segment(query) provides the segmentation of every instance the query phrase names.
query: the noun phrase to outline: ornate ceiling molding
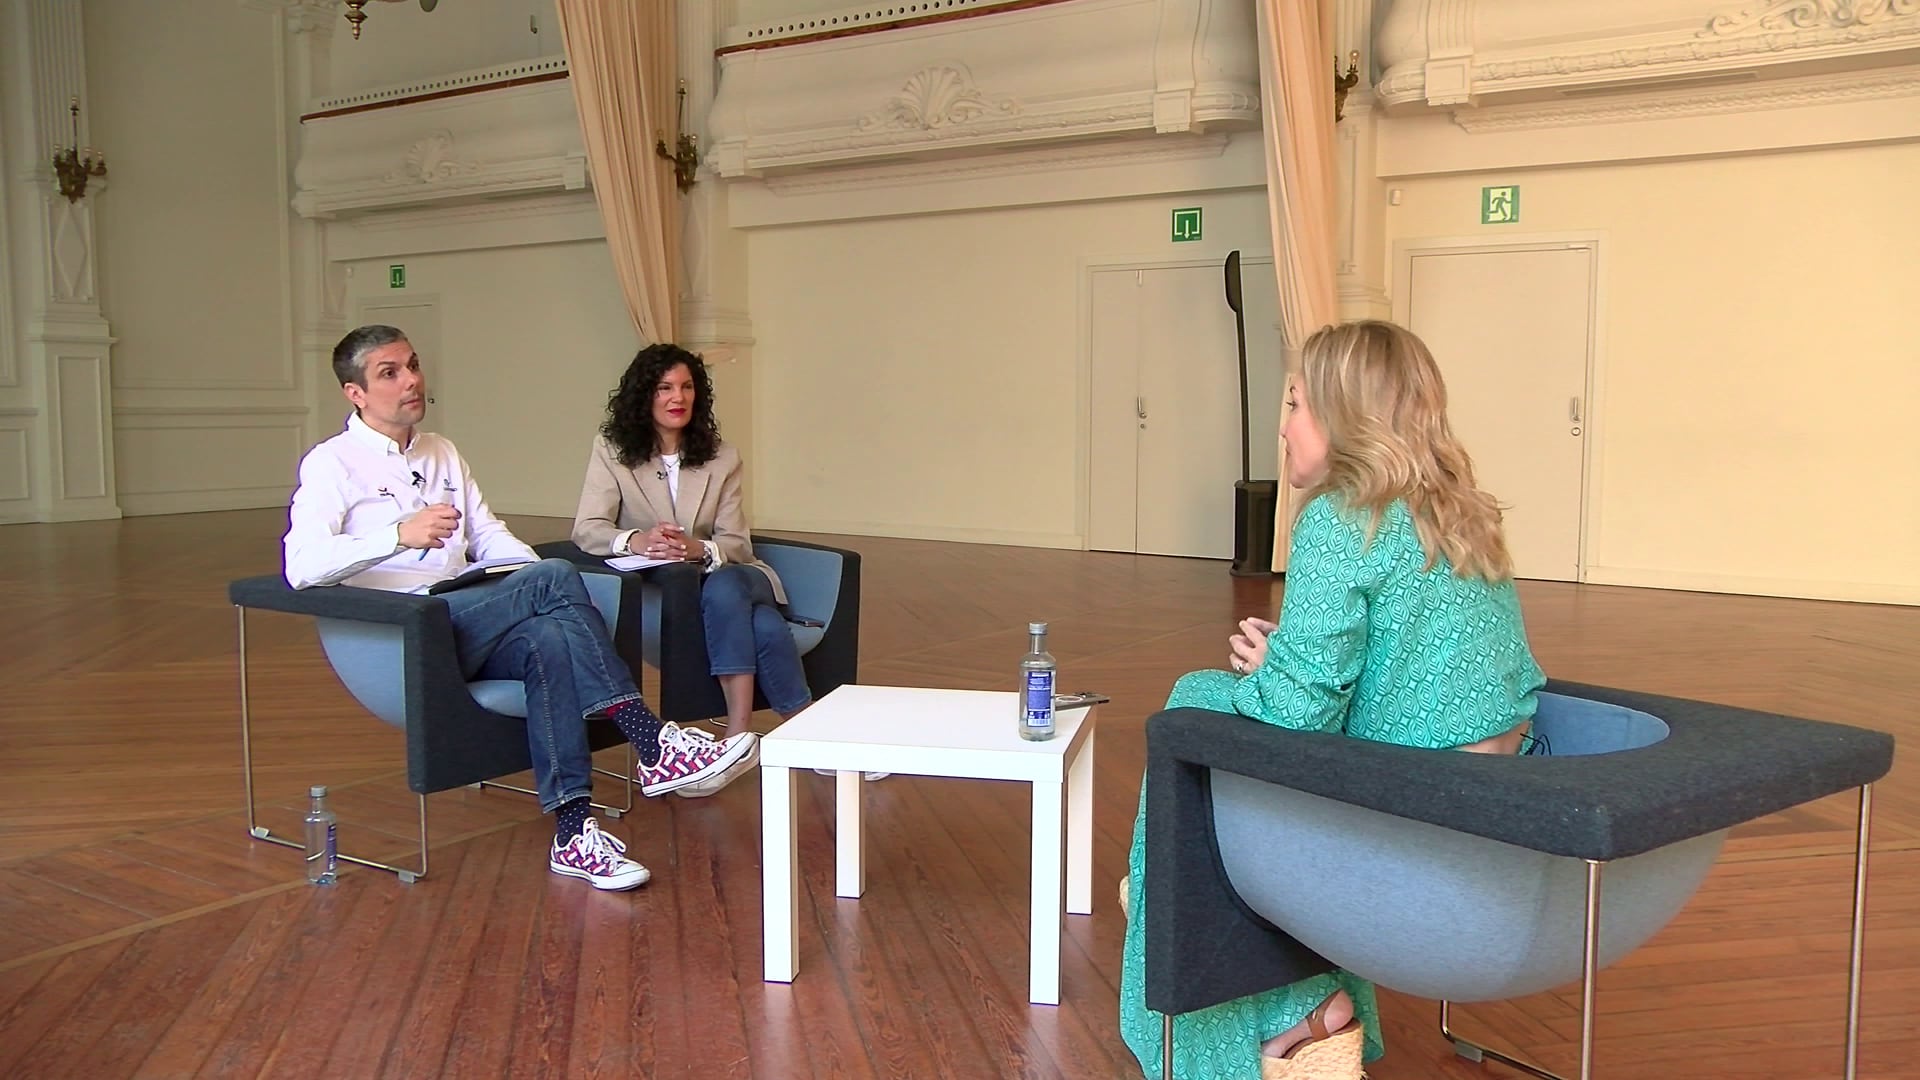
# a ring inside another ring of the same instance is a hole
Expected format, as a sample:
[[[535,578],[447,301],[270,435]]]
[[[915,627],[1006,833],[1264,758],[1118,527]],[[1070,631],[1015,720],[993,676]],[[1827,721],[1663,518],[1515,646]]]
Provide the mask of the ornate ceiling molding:
[[[1383,105],[1456,105],[1600,87],[1631,91],[1631,84],[1683,76],[1751,72],[1770,79],[1838,65],[1856,70],[1895,63],[1894,53],[1920,46],[1920,0],[1753,0],[1719,13],[1703,13],[1697,0],[1646,0],[1630,8],[1572,0],[1478,0],[1468,42],[1459,40],[1459,0],[1407,0],[1392,7],[1377,40],[1388,67],[1374,88]]]
[[[1586,124],[1631,122],[1920,96],[1920,67],[1901,70],[1848,76],[1823,76],[1799,80],[1747,84],[1739,87],[1658,93],[1626,98],[1532,106],[1520,105],[1482,109],[1460,109],[1451,113],[1454,124],[1471,133],[1557,128]]]
[[[585,154],[570,90],[563,82],[547,81],[425,103],[405,104],[307,121],[299,126],[300,149],[295,175],[294,209],[304,217],[322,218],[498,197],[585,190],[588,184]]]
[[[1920,0],[1771,0],[1771,2],[1753,4],[1739,10],[1715,15],[1699,34],[1704,37],[1803,29],[1836,28],[1872,25],[1886,19],[1920,13]]]
[[[722,177],[771,176],[783,170],[811,169],[933,153],[951,162],[1041,143],[1134,133],[1170,134],[1253,128],[1259,124],[1259,70],[1251,6],[1179,0],[1078,0],[1072,3],[980,5],[970,18],[896,25],[885,32],[790,42],[774,48],[721,52],[719,81],[707,125],[712,138],[707,167]],[[1072,42],[1071,56],[1051,44]],[[927,3],[925,8],[945,12],[945,3]],[[883,16],[898,4],[872,9]]]

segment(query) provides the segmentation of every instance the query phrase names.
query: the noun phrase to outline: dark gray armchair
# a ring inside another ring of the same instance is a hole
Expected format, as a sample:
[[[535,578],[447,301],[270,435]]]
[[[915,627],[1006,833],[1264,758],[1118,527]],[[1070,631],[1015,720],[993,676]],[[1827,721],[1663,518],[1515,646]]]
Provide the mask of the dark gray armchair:
[[[1148,719],[1145,996],[1148,1007],[1164,1014],[1164,1074],[1172,1076],[1173,1017],[1339,968],[1393,989],[1441,1000],[1440,1029],[1463,1058],[1490,1057],[1542,1078],[1554,1075],[1476,1044],[1449,1029],[1448,1002],[1513,998],[1579,979],[1583,982],[1581,1078],[1591,1076],[1594,974],[1659,930],[1691,897],[1734,825],[1851,788],[1861,791],[1844,1075],[1854,1076],[1871,785],[1890,770],[1894,742],[1889,734],[1699,702],[1554,681],[1543,691],[1534,729],[1546,752],[1512,757],[1427,750],[1280,728],[1236,716],[1190,709],[1164,711]]]
[[[392,871],[408,884],[427,873],[427,794],[462,787],[496,786],[532,795],[530,789],[498,783],[498,778],[530,769],[524,684],[510,680],[466,680],[459,667],[447,605],[440,597],[343,586],[294,590],[277,574],[230,582],[229,596],[237,611],[243,761],[249,834],[257,839],[297,848],[303,844],[276,835],[256,822],[248,681],[246,615],[252,609],[314,617],[324,654],[345,687],[369,713],[405,731],[408,786],[419,800],[419,867],[396,866],[342,853],[341,860]],[[639,584],[615,573],[587,571],[581,576],[623,659],[636,666],[642,653]],[[596,750],[624,744],[624,738],[610,720],[589,723],[589,745]],[[626,781],[626,805],[599,807],[613,818],[632,808],[632,760],[624,775],[595,770]]]
[[[839,686],[857,681],[860,610],[860,556],[857,552],[789,539],[756,536],[752,541],[755,555],[775,569],[787,591],[789,618],[805,618],[826,624],[818,628],[789,621],[812,695],[816,700]],[[644,660],[662,674],[656,709],[661,719],[685,725],[726,715],[726,703],[717,681],[710,673],[701,603],[702,571],[692,564],[660,566],[626,575],[642,583]],[[542,557],[561,558],[605,571],[606,560],[583,552],[569,540],[537,545]],[[755,709],[768,707],[756,680]]]

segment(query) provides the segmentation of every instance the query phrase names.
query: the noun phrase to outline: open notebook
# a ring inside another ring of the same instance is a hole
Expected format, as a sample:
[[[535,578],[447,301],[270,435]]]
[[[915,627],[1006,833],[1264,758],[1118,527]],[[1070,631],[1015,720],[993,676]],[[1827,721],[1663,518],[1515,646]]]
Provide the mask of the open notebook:
[[[626,571],[636,571],[662,565],[677,563],[684,560],[664,558],[652,558],[636,555],[610,557],[606,561],[609,566],[617,570]]]
[[[532,565],[532,561],[521,558],[501,558],[473,563],[464,571],[455,577],[437,582],[428,588],[428,593],[435,595],[466,587],[486,581],[497,580],[525,566]]]

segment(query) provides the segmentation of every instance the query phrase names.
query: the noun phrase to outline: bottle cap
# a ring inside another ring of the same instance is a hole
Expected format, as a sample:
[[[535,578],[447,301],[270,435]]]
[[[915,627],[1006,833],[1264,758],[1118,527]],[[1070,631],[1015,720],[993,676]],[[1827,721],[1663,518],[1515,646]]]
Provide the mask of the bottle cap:
[[[1029,634],[1043,634],[1047,632],[1049,625],[1045,622],[1030,622],[1028,629]]]
[[[309,793],[310,797],[318,798],[323,797],[327,794],[327,787],[320,785],[315,785],[310,788]]]

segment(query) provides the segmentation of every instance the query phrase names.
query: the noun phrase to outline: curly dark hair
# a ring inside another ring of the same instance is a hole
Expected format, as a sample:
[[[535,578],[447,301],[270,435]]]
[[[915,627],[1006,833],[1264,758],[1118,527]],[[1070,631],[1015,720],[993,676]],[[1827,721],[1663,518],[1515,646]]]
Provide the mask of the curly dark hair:
[[[714,394],[710,375],[701,357],[670,342],[647,346],[638,353],[609,396],[606,419],[600,429],[623,465],[632,469],[660,452],[659,438],[653,422],[653,405],[656,388],[673,367],[684,364],[689,370],[696,392],[689,424],[682,431],[679,449],[683,466],[701,466],[715,458],[722,441],[713,409]]]

